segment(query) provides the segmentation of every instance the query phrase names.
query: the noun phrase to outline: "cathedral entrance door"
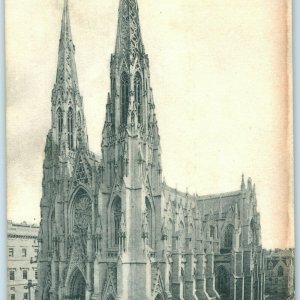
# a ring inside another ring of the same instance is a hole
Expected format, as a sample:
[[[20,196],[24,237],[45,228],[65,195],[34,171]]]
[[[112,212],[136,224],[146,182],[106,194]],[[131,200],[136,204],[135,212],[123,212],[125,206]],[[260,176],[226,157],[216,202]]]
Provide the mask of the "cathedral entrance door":
[[[68,293],[65,297],[66,300],[86,300],[85,294],[86,292],[86,287],[85,280],[80,270],[78,269],[76,269],[70,281],[69,290],[68,288]]]

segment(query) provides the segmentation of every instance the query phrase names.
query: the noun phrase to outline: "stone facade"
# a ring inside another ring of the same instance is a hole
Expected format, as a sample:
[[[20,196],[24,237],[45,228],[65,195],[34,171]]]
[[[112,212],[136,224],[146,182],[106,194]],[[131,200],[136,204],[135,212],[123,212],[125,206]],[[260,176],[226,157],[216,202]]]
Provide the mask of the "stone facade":
[[[8,220],[7,229],[7,239],[8,261],[8,278],[7,282],[8,296],[8,300],[34,300],[35,289],[37,282],[37,262],[36,260],[38,252],[38,233],[39,227],[36,225],[29,225],[25,222],[18,224]]]
[[[295,258],[293,249],[276,249],[274,250],[265,251],[265,264],[266,268],[265,275],[265,292],[268,300],[273,300],[290,299],[294,299],[295,281],[295,277],[294,262]]]
[[[89,300],[114,300],[169,299],[178,300],[215,299],[258,300],[264,299],[264,263],[260,231],[260,216],[257,210],[255,187],[250,178],[245,183],[243,176],[238,190],[222,194],[203,196],[194,195],[169,187],[162,178],[160,140],[150,79],[149,60],[142,41],[136,0],[121,0],[115,51],[111,57],[110,72],[111,86],[106,105],[106,117],[102,133],[101,156],[92,153],[89,149],[82,99],[79,89],[74,56],[75,50],[72,39],[67,1],[64,7],[59,45],[57,75],[52,94],[52,125],[47,137],[43,170],[43,193],[41,201],[41,220],[39,237],[40,249],[38,260],[39,271],[38,300],[61,300],[66,299]]]

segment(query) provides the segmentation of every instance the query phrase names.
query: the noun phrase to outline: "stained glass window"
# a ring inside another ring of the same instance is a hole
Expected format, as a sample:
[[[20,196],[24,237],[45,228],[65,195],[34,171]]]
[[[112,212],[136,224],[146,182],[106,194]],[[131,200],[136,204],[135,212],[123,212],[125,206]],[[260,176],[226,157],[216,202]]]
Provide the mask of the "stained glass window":
[[[121,199],[118,197],[116,197],[113,202],[112,207],[112,218],[113,222],[112,226],[113,230],[113,235],[112,240],[114,241],[114,245],[118,245],[119,243],[119,235],[121,219],[121,213],[122,215],[121,208]]]
[[[135,102],[137,107],[138,121],[140,123],[141,123],[142,117],[142,82],[141,78],[140,73],[136,73],[134,81],[134,86]]]
[[[127,117],[129,100],[129,81],[128,76],[124,71],[121,76],[121,124],[122,124],[126,125],[127,121]]]
[[[71,151],[73,148],[73,124],[74,126],[73,112],[72,108],[69,108],[67,117],[68,131],[68,146]]]
[[[149,231],[148,241],[148,245],[151,246],[152,242],[152,212],[151,205],[148,199],[148,198],[145,199],[146,209],[146,215]]]
[[[61,108],[58,108],[57,113],[58,130],[59,136],[60,137],[62,132],[63,126],[63,116]]]
[[[231,249],[233,245],[233,237],[234,229],[233,225],[229,224],[229,226],[228,224],[225,230],[224,241],[224,246],[225,248],[229,248]]]
[[[282,266],[279,266],[278,269],[278,276],[282,277],[284,275],[284,271]]]

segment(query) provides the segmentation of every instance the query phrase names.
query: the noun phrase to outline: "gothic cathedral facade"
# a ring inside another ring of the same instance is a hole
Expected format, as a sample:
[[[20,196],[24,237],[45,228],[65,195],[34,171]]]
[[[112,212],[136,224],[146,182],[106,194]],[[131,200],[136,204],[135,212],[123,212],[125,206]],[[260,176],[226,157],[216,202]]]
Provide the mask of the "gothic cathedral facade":
[[[43,169],[43,193],[40,205],[41,211],[41,221],[39,234],[38,277],[37,300],[167,300],[198,300],[211,299],[264,300],[264,262],[260,234],[260,216],[257,210],[255,187],[249,178],[245,184],[243,177],[237,191],[205,196],[191,195],[168,186],[162,178],[160,140],[150,79],[149,60],[143,45],[136,0],[120,0],[118,27],[115,51],[111,57],[110,70],[111,87],[107,98],[105,122],[102,133],[101,156],[92,153],[89,148],[83,104],[83,99],[80,94],[75,62],[75,48],[72,40],[68,4],[65,0],[59,44],[57,74],[52,94],[51,127],[47,136]]]

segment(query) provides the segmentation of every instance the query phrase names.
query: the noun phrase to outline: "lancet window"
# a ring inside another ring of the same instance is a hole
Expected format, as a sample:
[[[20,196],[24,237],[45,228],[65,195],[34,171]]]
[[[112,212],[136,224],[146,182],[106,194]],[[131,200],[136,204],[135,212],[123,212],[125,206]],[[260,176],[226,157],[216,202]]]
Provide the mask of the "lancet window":
[[[181,251],[184,251],[185,241],[184,226],[185,225],[181,222],[180,221],[179,228],[179,247]]]
[[[121,82],[120,87],[121,85],[121,124],[126,125],[127,121],[128,106],[129,100],[129,81],[128,76],[124,71],[121,76]]]
[[[137,106],[138,123],[141,123],[142,121],[142,81],[141,76],[139,72],[137,72],[135,76],[134,83],[134,89],[136,108]]]
[[[78,112],[77,117],[77,123],[78,127],[82,127],[81,126],[82,121],[80,112]]]
[[[74,128],[74,120],[73,109],[71,108],[69,108],[67,116],[68,139],[68,146],[71,151],[73,148],[73,140],[74,136],[73,132]]]
[[[119,245],[119,237],[121,218],[121,213],[122,215],[121,206],[121,201],[120,197],[116,197],[113,202],[112,205],[111,223],[112,233],[112,241],[113,245]]]
[[[151,246],[152,242],[152,210],[150,202],[149,202],[148,198],[145,199],[146,211],[146,215],[148,226],[149,231],[148,240],[148,245]]]
[[[215,227],[211,225],[210,228],[210,235],[209,236],[214,239],[215,237]]]
[[[170,251],[172,248],[172,237],[173,227],[171,219],[169,219],[167,228],[168,232],[168,245]]]
[[[59,137],[60,139],[61,135],[63,127],[63,116],[61,108],[58,108],[57,113],[57,117],[58,129]]]
[[[284,275],[284,271],[282,266],[279,266],[278,269],[278,276],[281,277]]]
[[[114,77],[112,80],[112,98],[110,110],[111,122],[112,126],[112,130],[114,131],[115,125],[115,103],[116,87],[116,81]]]
[[[231,224],[227,225],[227,226],[225,230],[224,239],[224,247],[230,249],[232,249],[233,243],[233,238],[234,228],[232,224]]]

